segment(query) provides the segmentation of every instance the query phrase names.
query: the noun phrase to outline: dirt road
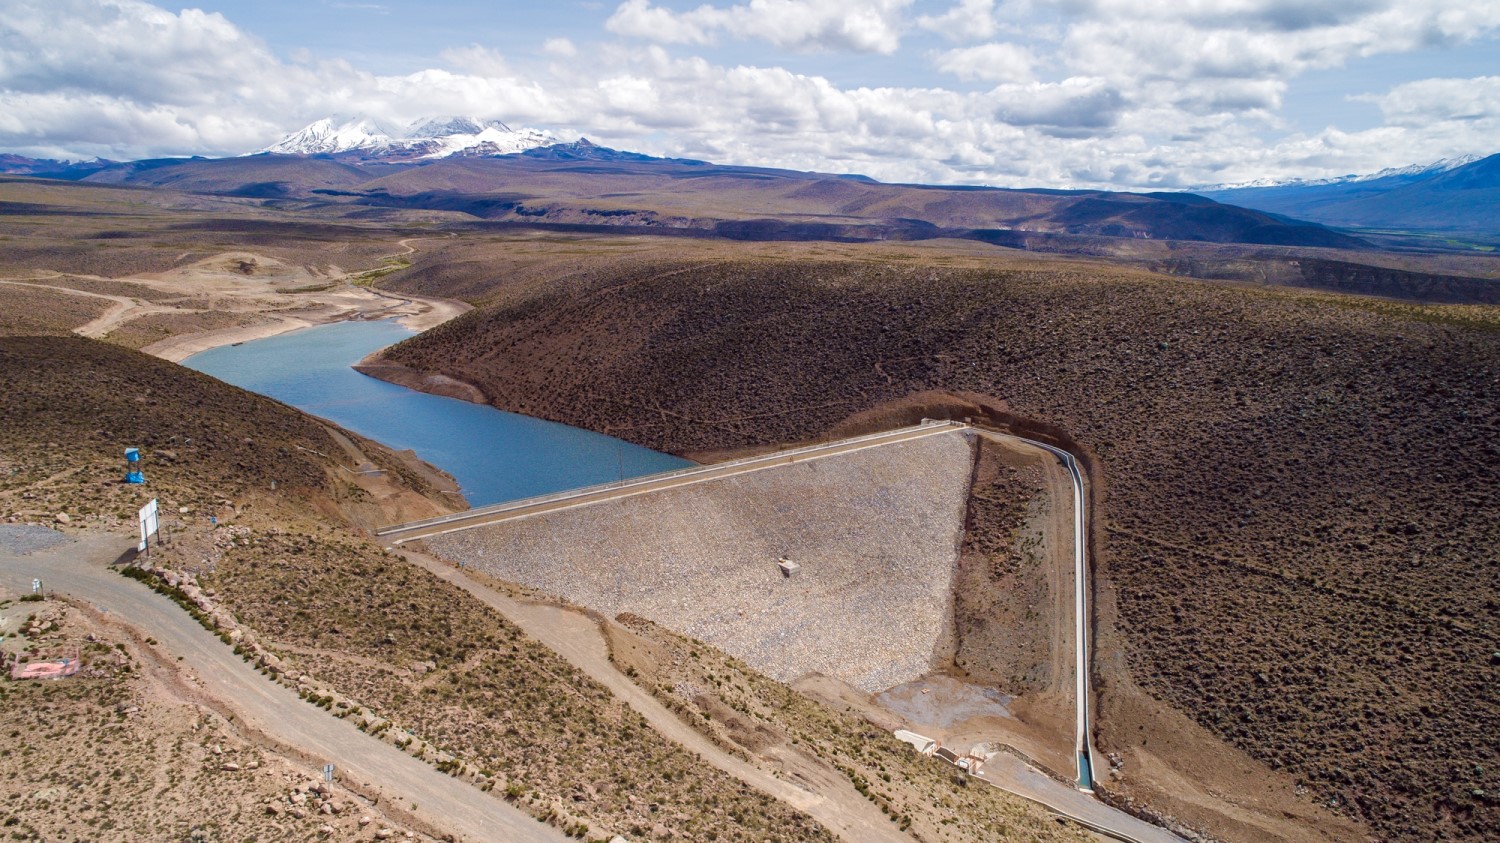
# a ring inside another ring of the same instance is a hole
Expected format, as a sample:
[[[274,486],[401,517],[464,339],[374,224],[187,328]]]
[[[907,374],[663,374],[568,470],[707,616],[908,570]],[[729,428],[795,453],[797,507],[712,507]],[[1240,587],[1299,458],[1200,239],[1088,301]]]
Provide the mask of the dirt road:
[[[28,594],[34,577],[42,580],[46,589],[86,601],[158,640],[160,648],[178,657],[195,676],[195,686],[233,715],[241,727],[291,749],[292,754],[335,764],[341,781],[364,793],[381,796],[383,809],[410,822],[468,841],[529,841],[559,843],[567,838],[502,801],[453,778],[299,699],[292,691],[261,676],[175,604],[138,583],[109,570],[107,565],[133,544],[129,537],[91,532],[61,546],[20,557],[0,547],[0,582]]]
[[[443,561],[408,549],[399,550],[407,559],[460,587],[497,610],[636,710],[660,733],[743,782],[806,813],[844,839],[856,843],[912,843],[874,804],[860,795],[846,778],[831,779],[809,765],[808,776],[821,781],[820,793],[813,793],[729,754],[679,718],[622,672],[609,659],[606,644],[596,622],[577,611],[518,600],[478,581]]]
[[[1146,822],[1102,803],[1090,795],[1063,784],[1037,771],[1015,756],[1000,752],[985,763],[978,777],[1000,788],[1039,803],[1087,828],[1104,833],[1111,839],[1125,840],[1131,843],[1186,843],[1182,838],[1163,828]]]

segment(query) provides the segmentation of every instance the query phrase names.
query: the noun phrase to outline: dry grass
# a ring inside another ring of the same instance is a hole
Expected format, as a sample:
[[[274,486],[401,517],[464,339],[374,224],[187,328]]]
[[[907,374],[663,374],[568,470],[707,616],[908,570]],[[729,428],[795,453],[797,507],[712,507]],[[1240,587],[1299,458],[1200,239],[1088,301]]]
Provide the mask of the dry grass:
[[[683,839],[792,841],[832,839],[811,819],[737,782],[664,739],[630,709],[469,595],[390,556],[343,524],[336,507],[344,497],[359,497],[321,454],[343,453],[324,426],[289,408],[163,361],[87,339],[27,337],[0,340],[0,409],[11,422],[4,427],[4,514],[29,521],[67,510],[76,519],[114,523],[131,518],[143,495],[159,497],[166,512],[190,506],[170,545],[157,547],[155,565],[192,571],[259,641],[283,656],[305,683],[327,686],[375,711],[389,740],[406,734],[479,774],[500,797],[580,837],[647,836],[658,826]],[[149,484],[143,489],[120,483],[121,450],[128,442],[145,448]],[[373,451],[369,456],[401,481],[421,487],[419,478]],[[202,515],[216,511],[222,523],[212,529]]]
[[[267,321],[261,317],[249,314],[223,311],[163,313],[145,315],[127,322],[104,337],[106,341],[133,349],[139,349],[168,338],[184,334],[261,324]]]
[[[107,300],[70,294],[44,288],[0,283],[0,336],[62,335],[104,314],[113,304]]]
[[[1006,459],[991,442],[982,440],[969,501],[965,534],[954,586],[956,641],[955,664],[969,681],[994,686],[1013,696],[1050,690],[1060,665],[1052,665],[1050,608],[1054,600],[1043,566],[1047,564],[1041,553],[1041,534],[1028,528],[1028,521],[1048,500],[1039,470],[1034,466],[1016,466],[1016,459]]]
[[[18,603],[0,600],[0,615],[20,626],[26,617],[35,617],[44,631],[8,636],[5,650],[34,658],[79,654],[86,665],[78,675],[64,680],[17,682],[0,679],[0,789],[6,804],[0,811],[0,830],[8,840],[97,841],[183,840],[187,841],[268,840],[310,841],[329,839],[319,828],[328,825],[346,839],[360,833],[359,816],[381,816],[372,806],[337,787],[331,794],[343,808],[338,816],[318,814],[315,801],[298,810],[294,788],[309,777],[307,768],[251,744],[229,723],[186,697],[171,665],[162,663],[149,646],[100,624],[76,608],[54,601]],[[394,826],[388,819],[369,829]]]
[[[606,690],[468,594],[360,541],[336,534],[271,530],[242,534],[220,557],[212,576],[199,579],[242,621],[258,631],[266,644],[285,658],[293,672],[306,672],[383,718],[374,730],[394,737],[408,733],[479,773],[480,786],[577,836],[603,840],[617,833],[640,839],[659,826],[671,836],[694,840],[795,841],[832,839],[806,816],[748,788],[666,740]]]
[[[608,626],[612,659],[634,680],[694,726],[729,749],[792,771],[806,764],[829,775],[841,776],[918,841],[1043,841],[1084,839],[1078,832],[1057,825],[1044,812],[978,780],[970,779],[943,761],[922,757],[884,728],[816,702],[782,684],[774,682],[714,648],[627,613]]]
[[[1490,693],[1500,596],[1494,587],[1492,549],[1500,544],[1500,391],[1495,388],[1500,335],[1493,309],[1423,307],[1325,295],[1255,291],[1129,275],[1099,265],[959,271],[917,264],[744,261],[662,263],[590,260],[550,284],[540,277],[489,287],[490,305],[393,349],[396,361],[475,383],[501,407],[618,434],[650,446],[681,453],[811,438],[859,411],[930,389],[996,396],[1018,414],[1064,429],[1096,454],[1104,486],[1098,571],[1117,592],[1129,668],[1138,683],[1236,747],[1303,782],[1309,797],[1371,824],[1378,834],[1484,839],[1500,826],[1495,785],[1500,708]],[[1101,744],[1133,741],[1131,724],[1104,722]]]

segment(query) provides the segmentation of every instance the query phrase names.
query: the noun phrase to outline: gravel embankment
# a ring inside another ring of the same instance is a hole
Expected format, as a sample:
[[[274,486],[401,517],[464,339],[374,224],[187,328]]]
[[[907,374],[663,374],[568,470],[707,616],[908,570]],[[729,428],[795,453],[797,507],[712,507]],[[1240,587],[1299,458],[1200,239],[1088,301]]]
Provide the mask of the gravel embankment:
[[[18,556],[22,556],[69,542],[70,538],[62,533],[47,527],[31,525],[2,524],[0,528],[0,550]]]
[[[962,433],[922,439],[432,538],[427,543],[439,556],[555,594],[610,615],[630,611],[716,646],[783,682],[817,671],[873,692],[915,679],[929,670],[935,647],[951,623],[951,592],[972,464],[972,449]],[[784,556],[802,565],[795,578],[784,578],[776,563]]]

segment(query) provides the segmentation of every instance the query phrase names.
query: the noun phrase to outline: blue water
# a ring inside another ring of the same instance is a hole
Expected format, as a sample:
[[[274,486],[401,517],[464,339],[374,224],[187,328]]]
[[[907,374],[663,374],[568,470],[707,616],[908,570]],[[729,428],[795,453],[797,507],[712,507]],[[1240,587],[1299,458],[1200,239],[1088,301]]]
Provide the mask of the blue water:
[[[691,462],[596,433],[453,399],[425,394],[363,375],[349,368],[370,353],[414,335],[393,321],[333,323],[234,346],[220,347],[189,357],[184,365],[246,389],[277,399],[397,449],[412,449],[422,459],[455,476],[471,505],[479,506],[689,466]]]

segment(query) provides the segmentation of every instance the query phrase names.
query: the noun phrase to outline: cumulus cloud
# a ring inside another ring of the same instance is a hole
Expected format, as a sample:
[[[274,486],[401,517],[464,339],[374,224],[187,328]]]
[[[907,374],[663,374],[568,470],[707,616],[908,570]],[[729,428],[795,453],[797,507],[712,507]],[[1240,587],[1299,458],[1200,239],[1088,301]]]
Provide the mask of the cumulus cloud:
[[[973,47],[953,49],[939,54],[935,60],[935,67],[966,81],[981,80],[995,82],[1013,82],[1030,80],[1036,59],[1028,48],[1008,43],[992,43]]]
[[[559,37],[553,37],[545,40],[543,44],[543,51],[550,55],[566,58],[576,56],[578,52],[577,48],[570,39]]]
[[[1484,0],[1428,0],[1419,4],[1394,0],[1333,0],[1317,3],[1270,0],[1188,0],[1177,2],[1132,2],[1128,0],[1064,0],[1083,4],[1088,13],[1073,20],[1067,29],[1062,52],[1076,69],[1094,72],[1143,73],[1185,78],[1206,75],[1233,77],[1275,75],[1284,79],[1310,69],[1339,66],[1352,59],[1478,39],[1500,30],[1500,5]]]
[[[908,0],[877,0],[852,10],[817,0],[741,0],[677,11],[642,0],[627,0],[599,13],[621,37],[582,45],[558,36],[543,43],[540,56],[507,56],[485,45],[455,45],[424,71],[391,75],[311,56],[287,62],[223,16],[188,9],[176,14],[140,0],[8,0],[0,26],[0,149],[50,157],[236,154],[259,148],[324,115],[361,113],[389,126],[444,112],[490,116],[644,152],[768,166],[864,173],[890,181],[987,183],[1008,186],[1178,186],[1266,177],[1336,175],[1490,149],[1500,127],[1500,84],[1494,76],[1413,81],[1368,95],[1385,124],[1360,132],[1293,133],[1279,122],[1282,101],[1300,73],[1367,55],[1482,37],[1500,28],[1500,6],[1455,0],[1402,5],[1388,0],[1335,0],[1308,13],[1283,0],[1013,0],[1005,5],[967,0],[934,3],[913,21]],[[785,66],[767,45],[786,49],[864,52],[857,62],[927,62],[914,82],[876,87],[847,84]],[[710,59],[713,39],[751,39],[770,59],[727,66]],[[906,33],[927,44],[886,60]],[[934,69],[979,89],[954,91]],[[953,39],[950,49],[926,52],[938,37]]]
[[[759,39],[793,50],[825,50],[888,54],[895,52],[900,44],[903,11],[913,0],[865,0],[852,4],[839,0],[755,0],[726,7],[706,5],[681,13],[653,5],[649,0],[625,0],[604,24],[612,33],[664,43],[709,44],[721,32],[738,39]]]
[[[1459,122],[1500,121],[1500,75],[1465,79],[1451,78],[1434,78],[1403,84],[1380,96],[1366,96],[1359,98],[1377,103],[1389,125],[1420,127],[1442,122]]]
[[[994,112],[997,119],[1016,126],[1037,126],[1049,134],[1066,137],[1082,137],[1113,125],[1126,104],[1123,94],[1103,79],[1075,77],[1056,84],[1034,83],[1023,85],[1002,85],[991,93],[1000,103]]]
[[[176,14],[138,0],[11,0],[0,27],[0,147],[33,154],[124,158],[179,154],[237,154],[272,143],[287,132],[322,116],[360,111],[388,125],[401,125],[419,116],[444,112],[502,116],[520,121],[556,119],[564,115],[536,83],[516,78],[501,55],[478,45],[444,51],[442,57],[454,70],[431,69],[403,76],[376,76],[340,62],[283,63],[261,42],[220,15],[188,9]]]
[[[916,22],[919,27],[935,32],[952,41],[960,42],[985,40],[992,37],[999,31],[995,19],[995,0],[959,0],[949,10],[940,15],[921,15]]]

